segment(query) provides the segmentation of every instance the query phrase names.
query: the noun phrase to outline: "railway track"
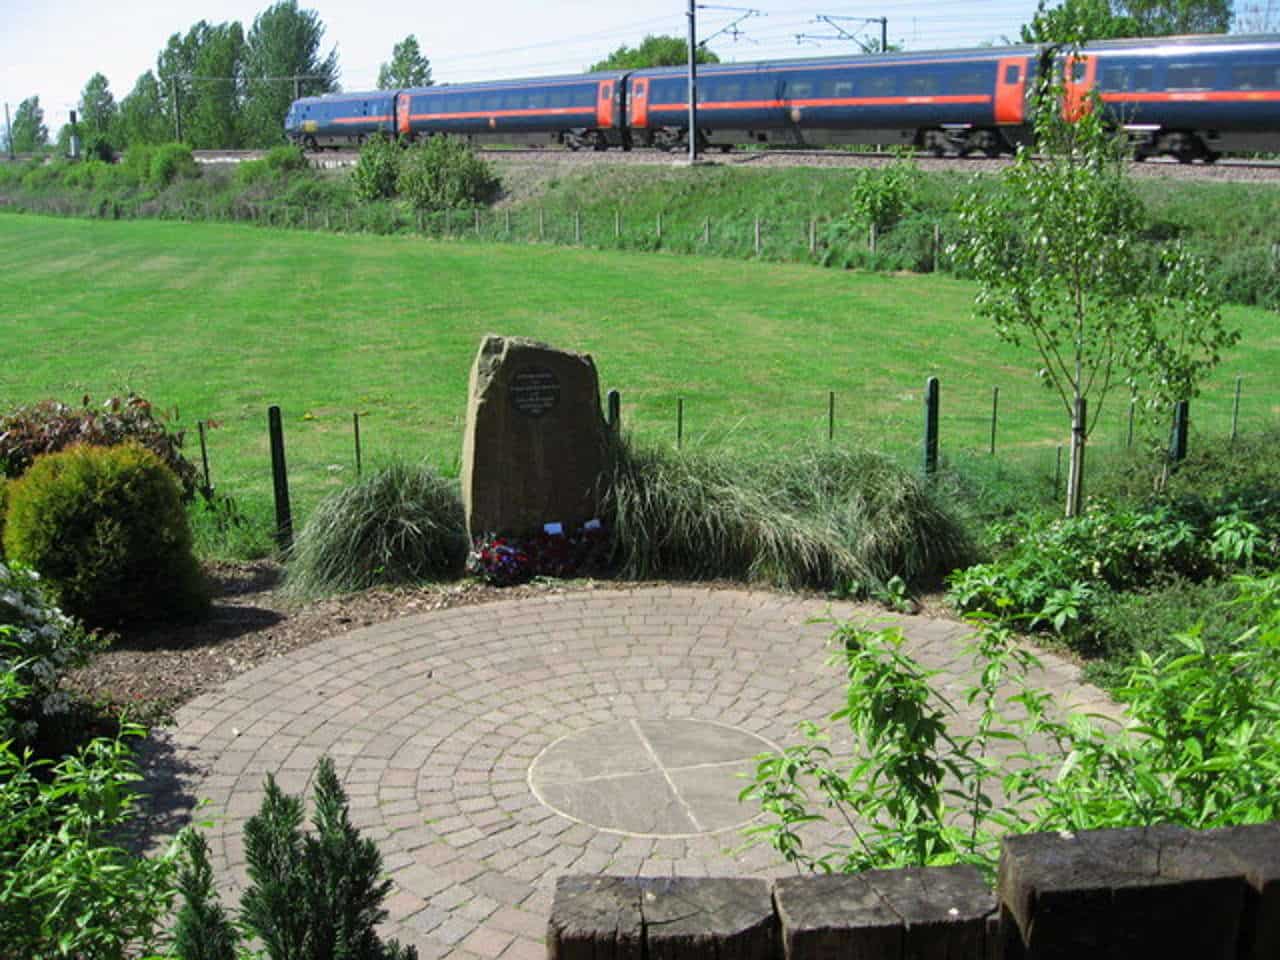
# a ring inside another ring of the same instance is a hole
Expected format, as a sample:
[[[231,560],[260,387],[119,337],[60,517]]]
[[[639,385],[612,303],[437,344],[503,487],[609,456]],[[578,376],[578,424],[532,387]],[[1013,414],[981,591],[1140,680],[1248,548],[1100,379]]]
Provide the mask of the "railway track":
[[[652,164],[679,167],[687,162],[686,154],[649,149],[596,151],[573,151],[557,148],[481,148],[481,154],[499,164],[553,163],[558,166],[577,167],[599,164]],[[892,161],[892,155],[813,149],[736,150],[725,153],[715,150],[704,155],[703,161],[711,165],[771,168],[803,166],[818,167],[853,167],[882,165]],[[1280,160],[1261,160],[1225,158],[1214,164],[1181,164],[1164,158],[1132,163],[1131,170],[1136,176],[1226,181],[1270,182],[1280,184]],[[1012,163],[1010,158],[920,156],[916,162],[926,171],[994,172]],[[197,162],[211,164],[244,162],[265,156],[264,151],[194,151]],[[310,155],[313,165],[328,169],[339,169],[355,165],[359,152],[342,150]]]

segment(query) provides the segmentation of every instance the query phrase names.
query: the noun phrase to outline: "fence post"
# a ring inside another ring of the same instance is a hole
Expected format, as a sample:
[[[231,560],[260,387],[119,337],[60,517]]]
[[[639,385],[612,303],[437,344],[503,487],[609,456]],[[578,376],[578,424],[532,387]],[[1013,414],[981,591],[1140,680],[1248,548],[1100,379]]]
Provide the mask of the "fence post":
[[[575,210],[574,218],[575,240],[575,245],[581,245],[582,241],[581,218],[580,210]]]
[[[1175,403],[1174,416],[1171,437],[1169,456],[1171,463],[1178,464],[1186,458],[1187,452],[1187,441],[1189,414],[1189,402],[1184,400]]]
[[[1238,419],[1241,393],[1242,377],[1237,376],[1235,383],[1231,424],[1230,442],[1234,443],[1238,435]]]
[[[938,272],[939,266],[939,260],[941,245],[941,232],[940,225],[935,223],[933,229],[933,236],[932,259],[933,263],[932,272]]]
[[[661,241],[663,234],[663,217],[661,211],[657,213],[656,222],[656,237],[658,241]]]
[[[1059,494],[1061,479],[1062,451],[1062,444],[1056,446],[1056,458],[1054,478],[1054,493],[1055,499]]]
[[[754,241],[755,253],[758,257],[761,252],[761,226],[760,219],[757,215],[754,219]]]
[[[993,387],[990,440],[990,455],[995,456],[997,426],[999,387]]]
[[[276,517],[276,538],[278,547],[283,551],[287,551],[292,545],[292,522],[289,496],[283,432],[281,418],[281,412],[279,406],[271,406],[268,411],[270,444]]]
[[[681,449],[683,436],[683,413],[684,407],[683,398],[678,398],[677,403],[677,449]]]
[[[621,213],[620,208],[615,208],[615,240],[620,240],[621,236]]]
[[[504,217],[505,233],[508,239],[511,235],[511,215],[509,207],[508,209],[504,210]]]
[[[616,433],[620,430],[620,395],[619,391],[615,389],[610,389],[607,394],[608,426],[610,430]]]
[[[869,252],[873,255],[875,255],[877,250],[877,231],[875,223],[873,221],[869,227],[869,233],[868,237],[869,241]]]
[[[545,224],[544,209],[540,207],[538,211],[538,222],[539,240],[541,241],[545,239]]]
[[[809,252],[812,255],[816,254],[817,243],[816,240],[816,218],[811,217],[809,221],[809,232],[808,236]]]
[[[1136,406],[1137,398],[1131,395],[1128,414],[1128,420],[1126,449],[1131,449],[1133,445]]]
[[[708,215],[704,220],[704,245],[709,246],[711,238],[711,221]]]
[[[481,216],[479,208],[476,208],[474,212],[474,231],[477,238],[481,237]]]
[[[828,438],[829,442],[833,442],[834,438],[834,423],[835,401],[835,391],[829,391],[828,416]]]
[[[924,404],[925,408],[924,452],[924,471],[926,476],[932,476],[937,470],[938,448],[939,382],[937,376],[927,378]]]
[[[359,413],[353,411],[353,421],[354,443],[355,461],[357,477],[360,477],[362,473],[362,458]]]
[[[204,421],[198,421],[197,423],[201,453],[204,483],[204,487],[202,492],[207,499],[212,495],[212,488],[207,450],[206,433],[206,426]]]

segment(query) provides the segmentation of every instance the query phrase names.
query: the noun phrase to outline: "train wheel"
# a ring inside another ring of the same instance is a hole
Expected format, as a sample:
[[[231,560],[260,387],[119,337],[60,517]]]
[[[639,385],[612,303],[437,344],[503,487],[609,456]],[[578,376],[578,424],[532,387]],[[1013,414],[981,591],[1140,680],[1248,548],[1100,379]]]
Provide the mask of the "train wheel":
[[[947,153],[949,145],[945,134],[940,130],[924,130],[920,137],[920,146],[922,150],[936,157],[942,157]]]
[[[304,149],[311,152],[320,152],[320,148],[314,136],[309,135],[304,138],[303,145]]]
[[[984,156],[990,158],[998,157],[1002,152],[1002,146],[1000,139],[994,131],[983,129],[978,129],[970,132],[965,142],[965,153],[980,153]]]

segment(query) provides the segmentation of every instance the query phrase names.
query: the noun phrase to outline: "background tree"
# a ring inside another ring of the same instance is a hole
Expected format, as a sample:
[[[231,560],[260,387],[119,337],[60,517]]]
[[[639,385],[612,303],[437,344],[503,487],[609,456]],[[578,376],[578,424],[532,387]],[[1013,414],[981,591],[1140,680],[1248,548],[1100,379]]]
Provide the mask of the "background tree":
[[[1142,36],[1156,36],[1211,33],[1226,33],[1231,24],[1233,15],[1233,0],[1115,0],[1115,12],[1132,17],[1136,22]]]
[[[1196,395],[1200,381],[1218,361],[1221,350],[1236,342],[1239,333],[1226,329],[1200,263],[1178,248],[1162,251],[1156,265],[1138,242],[1145,213],[1129,178],[1125,141],[1109,131],[1102,110],[1095,107],[1074,123],[1062,118],[1060,85],[1038,92],[1035,119],[1038,160],[1026,147],[1000,176],[1000,188],[991,195],[973,195],[964,204],[961,217],[967,234],[954,250],[980,283],[975,311],[993,321],[1001,340],[1034,348],[1041,377],[1057,392],[1072,423],[1066,513],[1077,516],[1081,505],[1085,443],[1113,386],[1124,382],[1134,398],[1143,398],[1149,408],[1163,410]]]
[[[117,126],[122,146],[160,143],[173,139],[172,127],[167,123],[165,103],[158,80],[152,71],[147,71],[138,78],[131,93],[121,101]]]
[[[1031,22],[1021,27],[1021,40],[1025,43],[1070,43],[1079,44],[1093,40],[1141,36],[1141,29],[1134,18],[1114,13],[1110,0],[1064,0],[1056,6],[1050,8],[1045,0],[1039,0],[1036,12]]]
[[[591,66],[587,72],[627,69],[636,69],[648,67],[681,65],[688,63],[688,47],[686,39],[664,35],[647,35],[638,47],[621,46],[603,60]],[[705,47],[700,45],[695,56],[698,63],[720,63],[719,56]]]
[[[422,55],[415,35],[411,34],[393,47],[391,62],[381,64],[378,77],[377,88],[383,90],[429,86],[433,84],[429,60]]]
[[[296,97],[327,93],[337,89],[338,61],[335,49],[322,58],[319,51],[325,29],[316,11],[299,9],[296,0],[281,0],[257,16],[246,38],[244,64],[246,79],[244,111],[246,145],[269,146],[283,140],[283,121],[291,103]]]
[[[231,22],[212,26],[201,23],[204,29],[194,56],[194,74],[191,80],[191,99],[184,111],[184,141],[197,149],[224,149],[241,146],[242,126],[240,117],[242,76],[245,40],[241,23]]]
[[[13,151],[20,153],[33,153],[43,148],[49,142],[49,133],[44,121],[44,114],[37,95],[21,101],[12,120]]]
[[[90,79],[81,93],[80,106],[80,123],[82,136],[86,138],[95,135],[105,137],[109,134],[115,121],[118,108],[110,91],[107,78],[102,73],[95,73]]]

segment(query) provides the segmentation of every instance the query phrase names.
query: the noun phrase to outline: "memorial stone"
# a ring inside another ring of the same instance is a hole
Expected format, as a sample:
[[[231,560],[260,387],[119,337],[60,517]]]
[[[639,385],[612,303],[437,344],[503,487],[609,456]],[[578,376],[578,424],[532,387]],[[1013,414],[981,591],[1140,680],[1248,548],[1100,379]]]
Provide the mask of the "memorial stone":
[[[487,335],[472,365],[462,461],[462,489],[469,531],[474,537],[487,533],[525,535],[541,530],[547,523],[559,523],[568,534],[598,515],[598,482],[607,462],[607,430],[600,405],[598,376],[591,356],[561,350],[529,339]]]

